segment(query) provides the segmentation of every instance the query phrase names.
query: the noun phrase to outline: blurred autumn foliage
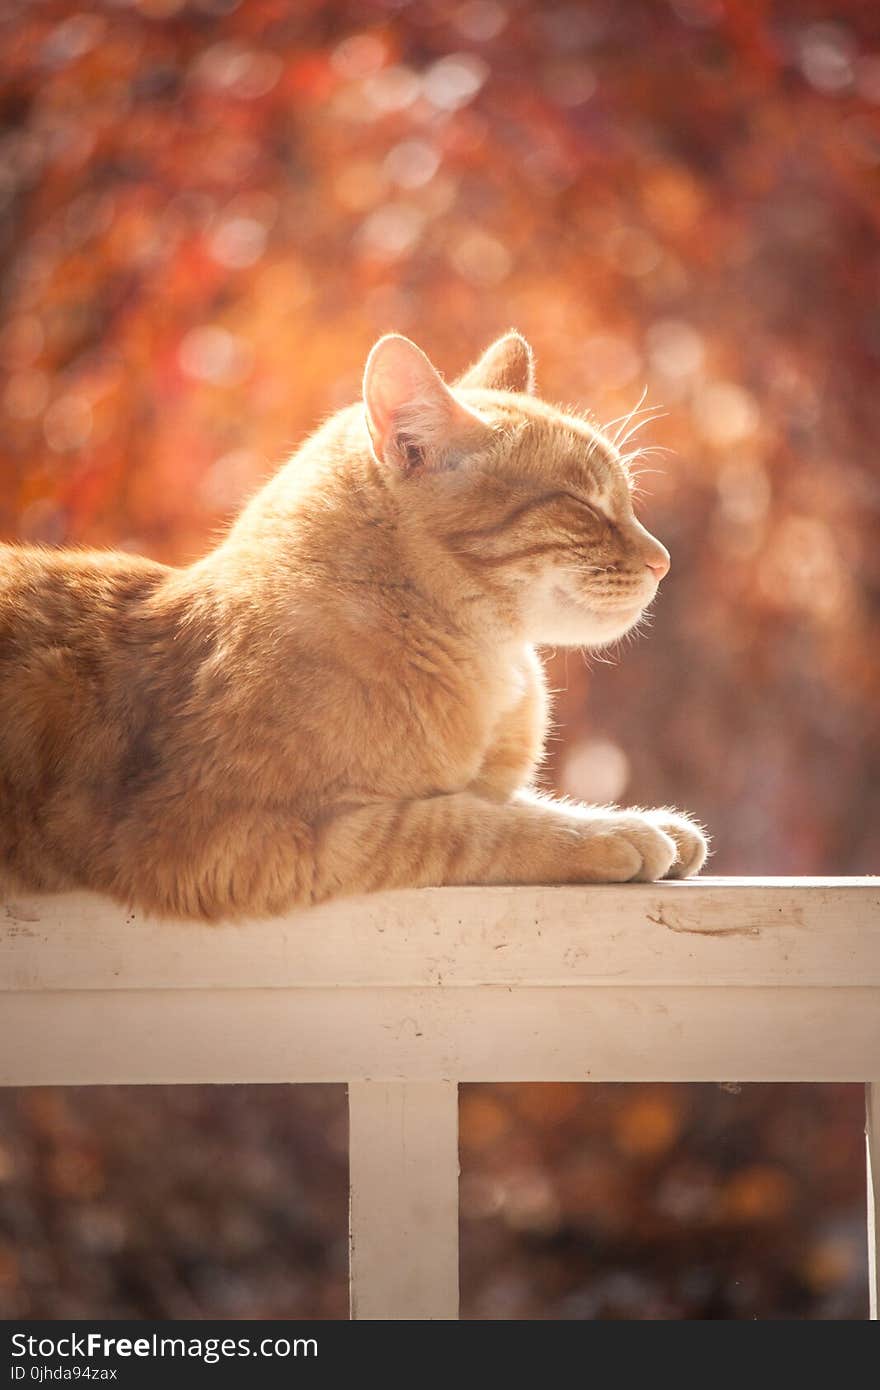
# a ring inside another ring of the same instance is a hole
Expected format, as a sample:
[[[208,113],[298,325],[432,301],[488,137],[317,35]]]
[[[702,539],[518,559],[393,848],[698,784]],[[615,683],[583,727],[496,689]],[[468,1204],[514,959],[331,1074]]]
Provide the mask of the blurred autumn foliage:
[[[880,9],[857,0],[586,0],[582,3],[310,0],[7,0],[0,12],[0,255],[3,259],[0,530],[7,539],[122,546],[186,563],[321,415],[356,397],[363,358],[378,333],[395,328],[416,338],[450,376],[510,324],[535,344],[542,392],[611,419],[645,399],[667,411],[642,433],[669,453],[647,459],[643,516],[674,556],[650,633],[611,666],[553,657],[560,723],[548,780],[578,798],[681,803],[705,818],[716,839],[716,873],[844,873],[876,870],[880,840],[877,637],[880,369]],[[465,1311],[479,1317],[863,1316],[860,1103],[857,1088],[561,1087],[465,1088],[462,1104]],[[7,1095],[0,1110],[0,1315],[344,1316],[344,1109],[337,1090],[159,1090]]]

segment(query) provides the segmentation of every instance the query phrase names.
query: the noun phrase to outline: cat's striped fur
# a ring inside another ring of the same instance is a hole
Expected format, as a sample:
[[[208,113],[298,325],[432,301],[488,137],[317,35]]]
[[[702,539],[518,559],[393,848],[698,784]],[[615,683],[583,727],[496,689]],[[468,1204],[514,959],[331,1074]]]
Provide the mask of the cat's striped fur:
[[[367,362],[364,402],[329,419],[253,500],[214,551],[189,568],[177,569],[121,554],[0,546],[0,883],[10,889],[94,888],[158,913],[203,917],[273,913],[340,894],[431,884],[606,882],[696,873],[705,858],[705,836],[689,817],[670,811],[634,812],[555,804],[530,790],[547,727],[548,700],[536,643],[602,646],[636,624],[669,564],[666,552],[633,516],[627,470],[614,445],[580,417],[559,411],[533,395],[531,351],[513,333],[502,339],[450,390],[417,347],[396,335],[379,341]]]

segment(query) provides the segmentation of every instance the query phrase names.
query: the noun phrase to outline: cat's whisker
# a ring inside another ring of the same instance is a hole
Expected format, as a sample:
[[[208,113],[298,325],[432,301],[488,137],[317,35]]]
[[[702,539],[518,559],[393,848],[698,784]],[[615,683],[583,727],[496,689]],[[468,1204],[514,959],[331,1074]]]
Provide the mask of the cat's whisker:
[[[651,409],[643,404],[647,396],[648,388],[646,384],[635,406],[629,411],[608,421],[604,426],[602,432],[610,437],[613,443],[617,443],[620,431],[611,437],[610,432],[613,426],[619,425],[622,431],[629,423],[633,419],[644,410]]]
[[[666,446],[658,445],[650,445],[648,446],[640,446],[621,456],[619,462],[629,471],[633,471],[633,463],[637,466],[635,471],[639,471],[638,466],[640,459],[651,459],[655,457],[665,457],[670,455],[674,452]]]
[[[635,860],[608,841],[632,842],[643,878],[660,878],[669,867],[669,840],[638,812],[583,835],[584,808],[532,794],[537,749],[561,736],[547,715],[546,679],[535,646],[578,652],[585,666],[612,665],[651,621],[640,606],[665,553],[633,519],[626,483],[653,453],[629,441],[663,412],[638,404],[601,430],[572,413],[533,399],[532,352],[517,333],[500,338],[456,385],[479,396],[479,411],[457,398],[416,345],[395,333],[378,340],[366,364],[362,401],[330,418],[248,503],[211,553],[180,569],[133,556],[0,545],[0,624],[31,659],[0,662],[0,823],[17,827],[0,847],[0,877],[11,848],[15,878],[31,888],[32,864],[57,888],[112,888],[122,902],[162,916],[205,918],[272,916],[345,894],[449,884],[617,881]],[[94,796],[94,767],[101,768],[101,797]]]
[[[584,648],[583,652],[585,663],[588,667],[595,663],[609,666],[613,666],[617,664],[615,657],[613,648]]]
[[[658,420],[666,417],[669,412],[659,409],[649,413],[645,412],[640,418],[631,422],[627,428],[615,436],[614,443],[616,448],[622,447],[639,431],[649,424],[653,424]]]
[[[675,452],[670,447],[658,443],[646,444],[640,443],[637,447],[626,456],[630,458],[633,454],[638,455],[650,456],[655,455],[668,456]]]

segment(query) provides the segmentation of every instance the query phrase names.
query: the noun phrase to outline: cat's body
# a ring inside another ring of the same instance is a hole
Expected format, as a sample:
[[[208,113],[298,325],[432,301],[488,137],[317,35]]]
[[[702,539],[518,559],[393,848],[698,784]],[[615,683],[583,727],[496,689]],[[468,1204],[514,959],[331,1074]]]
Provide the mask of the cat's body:
[[[532,365],[525,344],[512,336],[496,344],[453,395],[406,339],[383,339],[367,364],[366,403],[333,417],[250,503],[218,548],[181,571],[126,555],[0,547],[0,886],[10,889],[93,888],[159,913],[204,917],[272,913],[347,892],[444,883],[598,882],[694,872],[706,856],[703,836],[688,819],[670,812],[605,812],[544,802],[527,790],[541,756],[548,701],[534,642],[603,643],[635,622],[669,564],[661,547],[632,519],[624,470],[611,445],[581,420],[553,410],[527,394]],[[574,581],[596,586],[584,609]]]

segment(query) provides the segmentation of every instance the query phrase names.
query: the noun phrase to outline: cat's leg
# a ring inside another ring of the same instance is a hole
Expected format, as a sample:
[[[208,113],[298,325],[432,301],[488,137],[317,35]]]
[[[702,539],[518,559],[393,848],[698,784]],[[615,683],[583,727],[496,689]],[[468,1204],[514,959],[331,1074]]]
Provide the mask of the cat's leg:
[[[647,816],[634,812],[607,812],[525,800],[498,803],[465,792],[423,799],[365,806],[341,812],[316,827],[312,902],[349,894],[394,888],[462,884],[545,884],[618,882],[661,879],[673,869],[678,852],[676,839]]]
[[[516,801],[525,804],[538,805],[565,815],[572,815],[588,820],[620,817],[624,819],[640,818],[657,827],[674,840],[676,848],[676,860],[664,876],[668,878],[685,878],[698,874],[703,866],[709,853],[709,840],[704,830],[695,819],[684,813],[668,807],[645,810],[640,808],[622,809],[614,807],[594,807],[586,804],[558,802],[549,797],[530,789],[522,789],[516,793]]]
[[[664,807],[641,812],[651,822],[676,841],[677,859],[665,877],[672,878],[686,878],[698,874],[705,863],[709,853],[710,841],[702,826],[686,813]]]
[[[519,788],[529,784],[539,760],[540,746],[536,751],[522,735],[520,725],[524,721],[517,713],[516,717],[505,723],[485,755],[478,776],[468,785],[467,790],[478,797],[499,801],[509,801]]]
[[[708,853],[708,840],[701,827],[689,816],[670,808],[625,811],[556,802],[531,789],[529,785],[542,753],[548,705],[543,668],[535,652],[528,648],[519,673],[523,684],[521,696],[506,713],[485,753],[479,773],[466,790],[482,799],[538,806],[546,812],[593,822],[617,818],[646,821],[672,838],[676,847],[676,858],[665,877],[687,878],[700,872]]]
[[[329,898],[383,889],[460,884],[604,883],[654,879],[689,871],[693,858],[685,820],[670,812],[645,813],[593,810],[523,796],[508,802],[490,801],[465,792],[431,798],[377,804],[343,810],[312,826],[280,809],[255,813],[252,808],[226,806],[213,822],[206,817],[190,828],[169,821],[140,836],[136,855],[131,846],[112,875],[91,874],[82,882],[158,913],[210,919],[270,915]],[[689,855],[679,867],[679,852]]]
[[[520,788],[530,785],[533,775],[541,760],[548,721],[548,698],[543,667],[535,651],[528,647],[523,654],[517,675],[522,687],[519,697],[504,714],[484,754],[479,773],[466,789],[480,797],[507,802]]]
[[[143,817],[127,826],[107,864],[97,863],[82,883],[159,914],[210,920],[275,915],[312,900],[315,853],[315,829],[285,807],[269,808],[219,801],[210,807],[191,802],[183,819],[169,814]]]

